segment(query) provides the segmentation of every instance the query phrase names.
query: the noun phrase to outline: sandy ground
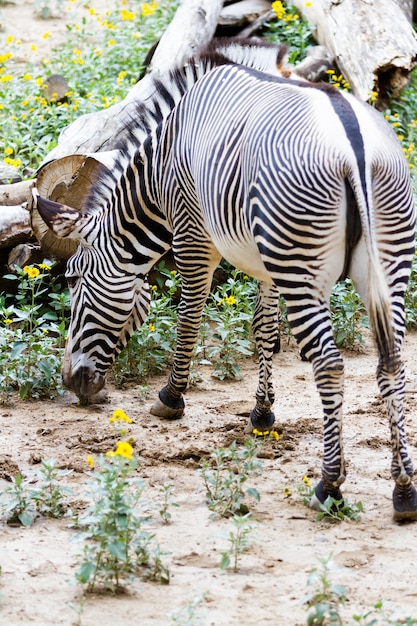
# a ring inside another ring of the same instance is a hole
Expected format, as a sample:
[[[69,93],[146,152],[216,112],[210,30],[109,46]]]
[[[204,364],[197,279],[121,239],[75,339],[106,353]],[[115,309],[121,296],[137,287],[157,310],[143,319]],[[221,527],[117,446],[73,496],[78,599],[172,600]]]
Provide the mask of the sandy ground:
[[[280,441],[268,444],[262,459],[263,473],[253,485],[261,492],[261,500],[251,506],[255,525],[250,549],[241,557],[239,572],[219,569],[221,553],[229,547],[224,534],[232,529],[230,520],[211,520],[202,480],[198,473],[199,463],[214,448],[228,446],[234,439],[241,443],[255,388],[257,365],[251,358],[243,364],[244,381],[223,383],[212,378],[208,367],[199,386],[188,391],[186,413],[181,421],[167,422],[151,416],[148,410],[165,377],[151,379],[145,400],[138,386],[123,391],[107,386],[107,403],[79,408],[70,392],[54,401],[22,403],[1,410],[3,487],[11,460],[24,472],[42,459],[55,458],[60,467],[74,470],[65,482],[75,491],[72,500],[77,507],[86,481],[87,455],[96,456],[114,447],[115,433],[108,420],[115,408],[122,408],[135,422],[128,428],[140,456],[139,473],[146,481],[146,497],[158,502],[160,487],[168,481],[175,488],[173,499],[179,506],[171,508],[172,524],[164,525],[156,510],[152,516],[152,528],[166,556],[172,583],[166,587],[144,582],[135,582],[127,596],[88,596],[82,612],[81,625],[171,625],[169,614],[205,593],[195,625],[296,626],[306,623],[306,606],[302,603],[309,589],[307,581],[310,570],[319,565],[318,559],[332,557],[331,582],[344,584],[348,599],[342,612],[348,625],[353,615],[366,612],[379,599],[398,616],[417,616],[417,590],[415,582],[415,564],[417,557],[417,525],[397,525],[392,521],[389,435],[385,411],[378,394],[374,373],[377,359],[371,346],[362,354],[346,353],[345,443],[349,474],[343,491],[350,504],[362,501],[365,511],[359,522],[315,522],[315,513],[303,505],[296,491],[306,473],[314,482],[320,474],[322,425],[320,408],[309,364],[301,361],[295,348],[288,347],[275,357],[276,411]],[[77,616],[68,604],[81,605],[81,590],[73,583],[82,545],[70,542],[74,531],[68,527],[68,520],[38,519],[31,528],[0,527],[2,577],[0,581],[0,623],[8,626],[74,624]],[[412,456],[417,459],[417,397],[415,391],[415,335],[406,340],[404,355],[408,373],[408,390],[406,398],[408,439]],[[289,497],[283,492],[290,487],[293,496]]]
[[[219,569],[221,554],[229,545],[223,534],[231,530],[230,520],[211,520],[198,467],[201,459],[207,457],[214,448],[227,446],[234,440],[241,442],[256,385],[257,365],[251,358],[243,366],[243,382],[218,382],[205,370],[202,382],[188,392],[185,417],[179,422],[165,422],[149,415],[149,407],[166,377],[150,379],[145,400],[139,386],[120,391],[109,385],[107,403],[80,408],[70,393],[53,401],[21,402],[0,409],[1,449],[1,488],[7,487],[14,466],[23,472],[36,466],[40,459],[55,458],[60,467],[74,470],[65,482],[73,489],[72,506],[82,506],[87,455],[96,456],[114,447],[114,431],[107,420],[116,408],[121,408],[134,420],[128,431],[136,442],[135,451],[140,455],[139,474],[147,481],[146,496],[157,502],[161,485],[171,482],[177,507],[171,507],[172,523],[165,526],[156,511],[151,525],[165,556],[172,577],[169,587],[137,581],[126,595],[90,595],[83,606],[81,589],[74,582],[81,546],[71,542],[73,532],[67,520],[37,519],[31,528],[12,527],[0,523],[0,625],[5,626],[46,626],[81,624],[85,626],[163,626],[173,624],[170,614],[205,594],[194,620],[180,622],[202,626],[297,626],[307,623],[305,600],[309,571],[320,564],[318,559],[332,557],[331,581],[345,586],[348,601],[342,611],[346,624],[351,624],[353,615],[366,612],[378,599],[383,599],[387,610],[400,617],[417,616],[417,589],[414,570],[417,559],[417,525],[395,525],[392,520],[389,434],[386,416],[375,382],[376,357],[370,343],[364,354],[346,354],[345,440],[349,474],[343,492],[351,504],[362,501],[365,511],[359,522],[328,523],[315,521],[315,513],[304,506],[295,492],[305,474],[316,482],[320,472],[322,443],[321,411],[309,364],[302,362],[296,349],[289,347],[275,357],[276,411],[280,441],[268,444],[262,461],[264,470],[256,484],[262,499],[252,507],[255,528],[249,551],[241,557],[239,572]],[[61,19],[43,21],[33,19],[31,2],[21,2],[1,8],[2,35],[21,37],[28,53],[32,44],[38,44],[38,55],[65,34],[65,9]],[[407,369],[408,391],[406,398],[408,440],[412,456],[417,460],[416,352],[417,336],[407,336],[404,355]],[[52,33],[48,40],[42,39],[44,31]],[[387,625],[388,617],[377,623]],[[283,492],[292,489],[292,498]]]

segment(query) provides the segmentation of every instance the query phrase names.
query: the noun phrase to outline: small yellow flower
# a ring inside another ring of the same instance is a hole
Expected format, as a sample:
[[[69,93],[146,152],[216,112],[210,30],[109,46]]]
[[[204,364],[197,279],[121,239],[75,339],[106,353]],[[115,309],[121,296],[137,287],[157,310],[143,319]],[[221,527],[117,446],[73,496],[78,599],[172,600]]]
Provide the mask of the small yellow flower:
[[[14,321],[13,320],[9,318],[7,318],[3,320],[5,324],[9,325],[10,324]]]
[[[125,10],[127,9],[122,9],[121,11],[121,15],[122,21],[133,21],[135,18],[135,13],[131,11]]]
[[[0,78],[0,82],[4,82],[3,83],[7,82],[11,82],[13,79],[13,77],[11,75],[7,74],[5,75],[4,75]]]
[[[171,275],[175,276],[177,274],[177,270],[171,270],[170,273]]]
[[[43,84],[44,82],[42,77],[37,77],[35,80],[35,84],[38,86],[43,86]]]
[[[292,495],[292,490],[289,488],[287,487],[283,489],[283,494],[288,497]]]
[[[15,37],[12,35],[10,35],[6,37],[6,43],[9,44],[13,43],[15,41]]]
[[[23,80],[27,80],[28,81],[32,79],[32,75],[29,73],[25,73],[23,76]]]
[[[88,455],[87,458],[87,465],[91,468],[95,467],[94,466],[94,461],[91,455]]]
[[[150,332],[154,332],[156,330],[155,326],[151,323],[149,323],[149,328]]]
[[[120,421],[128,423],[132,423],[132,421],[127,415],[124,410],[120,409],[116,409],[113,413],[112,417],[108,419],[110,423],[113,423],[117,421]]]
[[[26,265],[23,269],[26,274],[27,272],[28,277],[31,278],[36,278],[38,275],[39,277],[40,272],[38,268],[27,266]]]
[[[129,442],[120,441],[117,444],[116,450],[107,452],[106,456],[110,457],[114,457],[119,456],[131,460],[133,459],[133,448]]]
[[[308,487],[310,487],[311,486],[311,482],[307,475],[305,475],[302,480],[303,480],[304,484]]]
[[[108,41],[108,46],[114,46],[116,43],[117,42],[113,39],[112,39]]]
[[[10,155],[13,154],[14,150],[12,148],[8,147],[6,148],[5,148],[4,152],[6,155]]]
[[[149,287],[151,291],[157,291],[157,287],[156,285],[152,285]]]
[[[155,1],[151,3],[144,2],[141,8],[142,16],[147,16],[152,14],[157,10],[158,6],[156,1]]]
[[[271,6],[272,10],[275,12],[276,16],[279,20],[284,18],[286,12],[286,8],[285,8],[280,0],[276,0],[278,1],[273,2]]]
[[[45,271],[47,271],[51,270],[51,266],[47,265],[49,264],[42,263],[40,265],[39,263],[39,268]]]
[[[50,33],[51,32],[47,31],[42,35],[42,38],[46,40],[47,39],[50,37]]]
[[[35,52],[37,50],[37,46],[34,44],[31,45],[31,50]]]
[[[304,5],[306,7],[311,7],[313,6],[312,3],[313,2],[305,2]]]
[[[226,304],[231,305],[237,304],[236,303],[236,298],[233,296],[228,296],[225,298]]]

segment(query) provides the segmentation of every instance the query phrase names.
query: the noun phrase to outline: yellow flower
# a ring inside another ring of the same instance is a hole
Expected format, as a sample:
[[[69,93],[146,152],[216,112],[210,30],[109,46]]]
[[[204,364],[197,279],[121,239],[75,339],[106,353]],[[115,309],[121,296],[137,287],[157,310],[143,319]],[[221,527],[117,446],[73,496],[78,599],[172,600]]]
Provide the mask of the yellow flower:
[[[15,37],[12,35],[10,35],[6,37],[6,43],[9,44],[13,43],[15,41]]]
[[[5,75],[4,75],[0,78],[0,82],[4,82],[3,83],[12,81],[13,77],[11,75],[7,74]]]
[[[8,318],[7,318],[3,320],[5,324],[10,324],[14,321],[12,319]]]
[[[43,82],[44,82],[42,77],[37,77],[35,80],[35,84],[38,86],[43,86]]]
[[[117,421],[122,421],[128,423],[132,423],[132,421],[122,409],[116,409],[113,413],[112,417],[109,420],[110,423],[113,423]]]
[[[156,1],[151,2],[153,3],[148,3],[146,2],[142,4],[141,11],[143,16],[147,16],[152,14],[157,10],[158,6]]]
[[[131,460],[133,459],[133,448],[130,443],[121,441],[117,443],[116,451],[111,451],[107,452],[106,456],[110,457],[114,457],[119,456]]]
[[[39,277],[40,272],[38,268],[27,266],[26,266],[23,268],[25,273],[27,273],[29,278],[36,278],[38,275]]]
[[[38,50],[37,49],[37,46],[34,44],[31,45],[31,50],[34,51]]]
[[[39,268],[45,271],[47,271],[51,270],[51,266],[47,265],[49,264],[42,263],[40,265],[39,263]]]
[[[303,480],[304,484],[308,487],[310,487],[311,486],[311,482],[307,475],[305,475],[302,480]]]
[[[50,37],[50,33],[51,32],[47,31],[42,35],[42,38],[46,40],[47,39]]]
[[[271,7],[274,11],[276,15],[277,19],[283,19],[285,15],[286,11],[286,8],[285,8],[280,0],[276,0],[278,1],[273,2],[271,6]]]
[[[116,43],[117,42],[113,39],[112,39],[108,41],[108,45],[110,46],[114,46]]]
[[[287,496],[288,497],[292,495],[292,490],[289,488],[287,487],[283,489],[283,494]]]
[[[177,272],[176,270],[171,270],[170,274],[174,276],[178,273]]]
[[[23,76],[23,80],[30,80],[32,79],[32,75],[29,73],[25,73]]]
[[[225,298],[226,304],[231,305],[237,304],[236,303],[236,298],[233,296],[228,296]]]
[[[4,152],[6,155],[10,155],[13,154],[13,149],[9,147],[5,148]]]
[[[91,468],[95,467],[94,466],[94,461],[91,455],[88,455],[87,458],[87,465]]]
[[[154,332],[155,330],[155,326],[151,323],[149,323],[149,328],[150,332]]]
[[[156,285],[152,285],[149,287],[151,291],[155,291],[157,290],[157,286]]]
[[[121,11],[121,15],[122,21],[131,21],[135,19],[135,13],[131,11],[125,10],[127,9],[122,9]]]
[[[313,6],[312,3],[313,2],[305,2],[304,5],[306,7],[311,7]]]

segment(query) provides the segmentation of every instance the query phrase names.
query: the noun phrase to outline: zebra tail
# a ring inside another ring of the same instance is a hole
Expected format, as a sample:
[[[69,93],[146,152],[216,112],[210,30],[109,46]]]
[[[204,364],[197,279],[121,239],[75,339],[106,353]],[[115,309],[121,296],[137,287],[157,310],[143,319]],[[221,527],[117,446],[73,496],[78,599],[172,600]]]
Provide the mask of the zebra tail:
[[[363,236],[368,256],[367,299],[367,306],[370,323],[378,349],[381,364],[387,372],[394,372],[398,367],[400,358],[396,345],[396,340],[394,319],[389,288],[385,274],[379,257],[373,222],[372,208],[373,204],[372,199],[360,183],[351,187],[362,190],[356,194]]]

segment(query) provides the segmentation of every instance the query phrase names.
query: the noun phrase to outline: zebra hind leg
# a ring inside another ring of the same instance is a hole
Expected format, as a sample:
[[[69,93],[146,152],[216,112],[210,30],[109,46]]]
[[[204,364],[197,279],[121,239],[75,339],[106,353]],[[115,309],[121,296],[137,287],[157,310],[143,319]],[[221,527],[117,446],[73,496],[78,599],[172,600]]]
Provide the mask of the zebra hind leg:
[[[393,358],[387,368],[380,363],[378,367],[377,376],[379,387],[386,404],[390,423],[392,447],[392,460],[391,473],[395,483],[393,494],[393,519],[398,522],[417,521],[417,492],[412,482],[413,466],[407,451],[404,428],[403,406],[405,382],[405,374],[403,364],[397,359],[397,368],[391,365],[396,362]]]
[[[273,426],[275,418],[272,408],[275,397],[272,382],[272,357],[277,345],[279,336],[279,290],[275,285],[259,282],[255,309],[252,326],[259,358],[259,380],[256,395],[256,405],[251,411],[248,424],[244,431],[248,433],[259,432],[268,432]]]

